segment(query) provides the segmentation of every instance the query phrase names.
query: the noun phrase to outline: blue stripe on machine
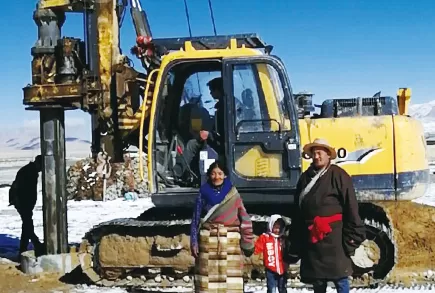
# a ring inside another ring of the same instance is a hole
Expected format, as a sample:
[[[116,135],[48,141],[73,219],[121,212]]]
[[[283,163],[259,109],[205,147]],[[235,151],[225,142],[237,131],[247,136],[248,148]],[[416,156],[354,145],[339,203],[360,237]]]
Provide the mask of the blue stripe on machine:
[[[390,199],[395,196],[394,185],[394,176],[391,172],[391,174],[362,175],[352,176],[353,181],[357,194],[362,196],[362,193],[367,190],[368,191],[372,191],[378,194],[383,194],[386,198],[384,199]],[[398,174],[397,186],[397,194],[406,193],[410,191],[417,185],[423,184],[429,186],[430,182],[430,169],[426,169],[422,170],[407,172],[403,172]]]

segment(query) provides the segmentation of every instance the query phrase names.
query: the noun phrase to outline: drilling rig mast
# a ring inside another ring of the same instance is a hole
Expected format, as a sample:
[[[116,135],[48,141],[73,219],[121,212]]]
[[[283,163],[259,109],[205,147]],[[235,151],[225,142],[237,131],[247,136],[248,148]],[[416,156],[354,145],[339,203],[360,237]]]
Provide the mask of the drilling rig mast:
[[[32,83],[23,89],[24,95],[23,104],[30,110],[40,111],[41,148],[44,164],[42,179],[44,199],[44,222],[46,223],[44,231],[48,253],[58,253],[65,252],[67,248],[66,223],[66,190],[64,114],[66,110],[78,109],[91,114],[92,130],[92,153],[94,158],[102,149],[112,158],[111,162],[120,162],[123,158],[123,149],[131,142],[137,146],[137,127],[141,116],[137,112],[142,98],[145,81],[145,75],[133,69],[128,58],[120,54],[119,35],[120,24],[127,6],[127,0],[40,0],[37,4],[33,16],[35,22],[38,27],[38,39],[32,48]],[[62,36],[61,32],[67,13],[82,13],[84,17],[85,34],[84,39]],[[141,38],[138,42],[148,42],[151,34],[146,16],[138,1],[132,0],[130,10],[137,33]],[[142,64],[147,70],[150,64],[146,57],[141,58]]]

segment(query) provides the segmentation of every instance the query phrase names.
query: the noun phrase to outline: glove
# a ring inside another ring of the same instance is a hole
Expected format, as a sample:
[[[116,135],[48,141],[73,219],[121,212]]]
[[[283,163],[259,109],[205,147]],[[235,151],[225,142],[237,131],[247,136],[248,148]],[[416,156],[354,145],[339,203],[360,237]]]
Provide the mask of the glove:
[[[352,251],[350,257],[353,263],[357,266],[363,268],[368,268],[373,267],[374,263],[373,259],[377,258],[371,252],[370,254],[370,250],[365,249],[365,247],[370,245],[368,241],[366,239],[359,247],[353,250]]]

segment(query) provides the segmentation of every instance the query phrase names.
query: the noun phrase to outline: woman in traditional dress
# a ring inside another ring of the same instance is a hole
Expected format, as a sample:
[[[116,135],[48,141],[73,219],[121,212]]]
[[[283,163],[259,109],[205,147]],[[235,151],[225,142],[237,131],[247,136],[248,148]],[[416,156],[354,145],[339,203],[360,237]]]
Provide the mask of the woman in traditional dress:
[[[208,180],[200,189],[196,202],[191,225],[191,251],[196,260],[195,273],[195,292],[244,292],[243,270],[244,255],[250,257],[254,250],[252,223],[245,209],[241,198],[237,190],[226,176],[225,168],[220,162],[216,161],[209,168],[207,172]],[[205,216],[201,218],[204,212]]]
[[[302,282],[313,284],[314,293],[326,293],[327,282],[330,281],[334,283],[338,293],[349,293],[349,286],[348,277],[352,275],[352,262],[351,257],[359,246],[365,239],[365,226],[358,213],[358,205],[351,176],[344,170],[330,161],[336,158],[336,150],[323,139],[317,139],[313,142],[304,146],[304,152],[312,158],[312,164],[301,176],[298,183],[295,200],[296,213],[292,221],[292,229],[290,235],[290,254],[294,260],[301,259],[300,273]]]

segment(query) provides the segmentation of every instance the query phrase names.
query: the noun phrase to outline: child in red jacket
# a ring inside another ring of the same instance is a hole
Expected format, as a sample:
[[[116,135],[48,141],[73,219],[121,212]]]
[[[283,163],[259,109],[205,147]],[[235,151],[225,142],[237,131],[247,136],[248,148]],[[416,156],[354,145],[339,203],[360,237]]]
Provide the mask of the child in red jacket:
[[[276,214],[271,216],[268,225],[268,232],[260,235],[255,244],[255,249],[254,253],[257,254],[263,253],[263,261],[266,269],[267,289],[267,293],[275,293],[277,287],[279,293],[286,293],[287,277],[287,265],[283,260],[283,246],[284,242],[283,235],[285,227],[285,223],[281,216]]]

